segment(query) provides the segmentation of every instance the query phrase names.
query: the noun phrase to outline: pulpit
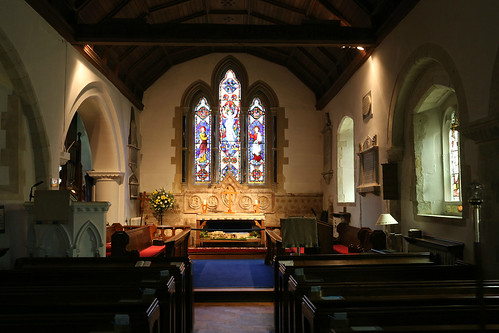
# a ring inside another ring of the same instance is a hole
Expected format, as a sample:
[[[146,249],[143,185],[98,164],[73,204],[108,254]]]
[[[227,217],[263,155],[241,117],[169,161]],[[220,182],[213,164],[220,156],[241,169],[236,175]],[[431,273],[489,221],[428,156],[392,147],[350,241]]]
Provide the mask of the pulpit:
[[[110,206],[109,202],[80,202],[74,201],[70,192],[63,190],[57,191],[46,190],[48,191],[36,190],[34,203],[30,202],[24,203],[29,216],[27,244],[29,256],[38,257],[104,257],[106,253],[106,214]]]
[[[260,246],[265,246],[265,228],[264,224],[265,218],[265,214],[253,213],[207,213],[205,214],[197,214],[196,221],[196,246],[200,246],[206,243],[237,243],[258,242]],[[220,232],[212,237],[202,237],[209,232]],[[251,234],[258,235],[258,237],[251,236]],[[245,233],[250,233],[246,238]]]

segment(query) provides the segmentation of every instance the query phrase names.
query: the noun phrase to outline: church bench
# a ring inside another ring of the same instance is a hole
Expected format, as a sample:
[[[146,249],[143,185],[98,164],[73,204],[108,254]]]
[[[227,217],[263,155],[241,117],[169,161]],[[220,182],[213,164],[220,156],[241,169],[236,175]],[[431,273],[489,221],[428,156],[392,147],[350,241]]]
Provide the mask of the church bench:
[[[285,249],[283,248],[281,235],[278,229],[270,229],[268,228],[265,230],[266,234],[266,244],[267,250],[264,262],[268,265],[271,265],[275,256],[280,256],[285,254]]]
[[[181,233],[175,234],[168,238],[164,241],[165,247],[165,257],[188,257],[188,252],[189,242],[191,231],[190,229],[182,229]]]
[[[151,332],[157,332],[160,327],[160,309],[158,299],[152,295],[145,297],[143,292],[138,289],[122,288],[113,289],[96,286],[87,286],[83,288],[65,287],[61,286],[57,288],[31,287],[26,285],[17,289],[13,287],[1,291],[2,301],[0,305],[0,330],[9,332],[15,330],[26,331],[30,329],[37,331],[70,332],[76,332],[109,331],[113,330],[113,322],[116,315],[126,316],[130,322],[126,324],[130,331]]]
[[[336,253],[343,254],[364,252],[368,252],[372,249],[378,250],[382,250],[386,248],[386,234],[380,230],[374,230],[374,231],[367,227],[363,227],[361,228],[350,225],[344,222],[338,224],[337,228],[338,238],[333,243],[333,251]]]
[[[113,223],[112,225],[106,226],[106,256],[110,256],[111,254],[111,238],[113,234],[117,231],[121,231],[123,230],[123,226],[119,223]]]
[[[324,267],[359,266],[382,265],[412,265],[416,264],[425,265],[425,264],[434,265],[428,253],[392,253],[388,254],[368,253],[362,253],[355,256],[347,254],[326,254],[295,256],[276,256],[273,263],[274,277],[274,324],[277,332],[286,332],[288,323],[288,312],[287,308],[288,296],[287,292],[289,275],[297,268],[308,267]]]
[[[176,298],[174,299],[176,332],[188,332],[192,329],[193,311],[192,268],[192,263],[189,258],[182,257],[162,258],[155,257],[142,260],[136,258],[126,257],[92,258],[21,258],[16,261],[16,271],[26,271],[26,284],[31,280],[30,276],[37,275],[46,279],[47,286],[53,281],[64,281],[69,284],[96,283],[107,281],[129,285],[132,279],[142,283],[153,280],[159,280],[165,283],[165,277],[174,276]],[[164,297],[158,296],[160,301],[167,299],[168,290],[161,289]],[[142,262],[150,265],[140,266]]]
[[[477,297],[477,287],[476,282],[464,281],[431,281],[426,282],[405,283],[395,284],[391,283],[379,284],[375,287],[359,286],[341,287],[341,296],[338,292],[339,288],[334,288],[331,293],[326,289],[322,289],[322,295],[310,293],[302,297],[302,329],[296,332],[311,332],[315,333],[345,331],[349,331],[347,326],[376,326],[387,327],[391,326],[444,325],[448,324],[477,325],[482,318],[486,324],[499,325],[499,308],[497,281],[486,281],[483,289],[485,295],[483,307]],[[341,313],[342,321],[330,320],[336,316],[338,320]]]
[[[438,265],[379,265],[380,266],[344,267],[309,267],[296,270],[289,277],[287,297],[283,297],[282,308],[289,313],[288,327],[301,327],[301,298],[305,295],[310,294],[311,290],[318,287],[325,288],[347,289],[352,287],[360,289],[364,286],[381,286],[382,288],[389,283],[412,282],[419,282],[423,284],[427,281],[453,281],[458,280],[464,282],[473,282],[477,279],[476,267],[469,265],[450,266]]]
[[[132,256],[149,257],[164,256],[165,250],[165,245],[160,241],[155,242],[153,236],[156,228],[150,225],[145,225],[147,226],[136,227],[120,231],[116,231],[112,236],[111,243],[111,256]]]
[[[120,282],[100,279],[59,274],[51,274],[47,277],[39,271],[35,272],[30,270],[18,271],[2,271],[0,277],[4,283],[0,288],[0,298],[4,301],[0,306],[0,312],[9,312],[17,308],[23,313],[39,313],[48,309],[53,312],[59,305],[61,313],[70,304],[69,312],[79,311],[88,312],[108,304],[116,312],[122,302],[125,306],[135,299],[134,304],[142,300],[156,298],[159,306],[159,321],[153,325],[162,329],[156,332],[175,332],[175,309],[176,305],[175,284],[173,276],[161,276],[147,272],[132,277],[128,276]],[[145,312],[150,312],[155,309],[147,307]],[[120,313],[126,313],[127,308],[123,307]],[[2,310],[3,306],[10,307],[7,311]],[[65,283],[68,279],[71,283]]]

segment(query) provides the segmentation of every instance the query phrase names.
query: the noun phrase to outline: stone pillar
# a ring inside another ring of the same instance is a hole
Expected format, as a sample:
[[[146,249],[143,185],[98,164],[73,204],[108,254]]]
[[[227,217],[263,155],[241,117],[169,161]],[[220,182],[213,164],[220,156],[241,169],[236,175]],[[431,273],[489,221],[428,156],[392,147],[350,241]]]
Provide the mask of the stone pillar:
[[[117,171],[88,171],[88,174],[95,179],[95,201],[108,201],[111,205],[107,214],[107,224],[120,223],[125,221],[119,221],[119,208],[120,198],[119,194],[120,188],[118,187],[122,184],[124,173]]]

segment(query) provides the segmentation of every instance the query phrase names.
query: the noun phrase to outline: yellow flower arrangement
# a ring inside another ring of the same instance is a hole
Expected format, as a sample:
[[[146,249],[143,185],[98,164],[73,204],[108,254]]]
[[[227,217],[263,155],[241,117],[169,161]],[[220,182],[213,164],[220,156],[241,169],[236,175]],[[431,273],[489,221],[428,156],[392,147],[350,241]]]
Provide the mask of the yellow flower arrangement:
[[[159,188],[161,189],[156,189],[152,192],[150,200],[150,204],[154,212],[154,214],[158,220],[162,220],[162,215],[165,210],[169,209],[173,209],[175,201],[174,194],[170,191],[167,192],[164,188]]]

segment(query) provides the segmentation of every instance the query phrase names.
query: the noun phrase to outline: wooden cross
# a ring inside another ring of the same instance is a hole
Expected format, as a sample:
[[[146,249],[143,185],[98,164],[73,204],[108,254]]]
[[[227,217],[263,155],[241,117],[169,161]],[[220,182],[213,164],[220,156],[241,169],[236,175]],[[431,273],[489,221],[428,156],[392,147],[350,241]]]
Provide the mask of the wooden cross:
[[[221,193],[228,195],[229,204],[229,208],[227,213],[235,213],[231,210],[232,200],[232,195],[234,195],[238,193],[236,192],[231,190],[230,186],[228,186],[224,192]]]
[[[144,210],[145,202],[149,200],[148,199],[145,190],[142,195],[142,193],[139,194],[139,198],[138,199],[140,202],[140,207],[139,212],[140,210],[140,216],[141,220],[140,221],[140,225],[142,225],[142,222]]]

